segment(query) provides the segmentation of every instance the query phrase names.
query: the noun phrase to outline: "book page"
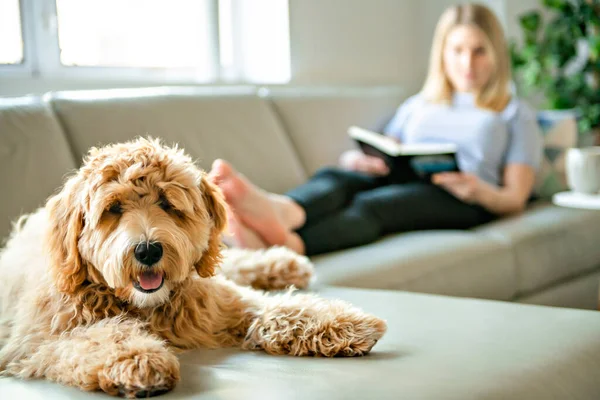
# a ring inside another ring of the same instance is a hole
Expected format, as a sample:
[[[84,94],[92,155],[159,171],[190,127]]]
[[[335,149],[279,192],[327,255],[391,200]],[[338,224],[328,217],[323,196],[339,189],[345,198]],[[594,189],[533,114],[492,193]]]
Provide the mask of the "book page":
[[[361,141],[375,147],[391,156],[412,155],[440,154],[445,153],[456,153],[457,149],[457,145],[450,143],[424,143],[406,144],[400,143],[390,137],[352,125],[348,130],[349,136],[355,140]]]

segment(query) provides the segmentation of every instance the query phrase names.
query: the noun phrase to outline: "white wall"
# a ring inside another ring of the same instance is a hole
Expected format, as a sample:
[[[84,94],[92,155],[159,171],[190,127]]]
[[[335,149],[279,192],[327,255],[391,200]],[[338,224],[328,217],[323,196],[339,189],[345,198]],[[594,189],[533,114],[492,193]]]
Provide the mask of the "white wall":
[[[290,0],[290,23],[292,51],[292,73],[296,83],[339,84],[400,84],[412,93],[420,88],[426,75],[430,47],[438,18],[447,7],[456,4],[456,0]],[[538,6],[539,0],[479,0],[494,10],[500,19],[509,37],[519,37],[518,14]]]
[[[539,9],[540,0],[505,0],[506,6],[506,28],[509,37],[513,37],[520,40],[523,36],[520,33],[519,20],[518,22],[519,16],[526,12],[530,11],[534,9]]]
[[[457,2],[453,0],[289,0],[292,79],[291,85],[401,85],[409,93],[415,92],[421,87],[426,73],[429,49],[437,19],[446,7]],[[161,84],[150,82],[90,82],[50,81],[26,79],[4,79],[0,78],[0,95],[14,95],[52,90],[86,88],[127,87]],[[518,36],[517,16],[523,12],[538,6],[538,0],[481,0],[495,10],[503,22],[509,37]]]
[[[305,84],[385,84],[396,83],[411,86],[420,79],[423,65],[423,52],[418,32],[422,15],[420,1],[374,0],[290,0],[290,28],[292,63],[292,75],[296,83]]]

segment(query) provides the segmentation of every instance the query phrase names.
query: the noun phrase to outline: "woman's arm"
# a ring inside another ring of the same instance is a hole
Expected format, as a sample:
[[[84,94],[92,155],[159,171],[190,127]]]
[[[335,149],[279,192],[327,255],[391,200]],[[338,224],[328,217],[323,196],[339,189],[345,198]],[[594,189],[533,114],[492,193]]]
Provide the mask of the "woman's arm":
[[[474,204],[478,204],[494,214],[503,215],[519,213],[524,210],[533,188],[535,177],[535,169],[525,164],[509,164],[505,167],[503,178],[504,185],[499,187],[485,182],[473,174],[456,172],[442,173],[434,175],[432,182],[439,185],[464,202]]]
[[[478,203],[491,212],[499,215],[512,214],[522,212],[525,208],[532,191],[535,180],[535,172],[533,168],[524,164],[510,164],[505,167],[503,178],[504,185],[501,187],[495,186],[482,181],[478,196]]]
[[[448,173],[436,174],[433,179],[433,183],[438,184],[463,201],[478,204],[495,214],[500,215],[512,214],[520,212],[525,208],[528,199],[532,192],[535,181],[536,170],[541,163],[543,147],[542,135],[533,110],[525,103],[518,101],[509,121],[509,141],[503,169],[502,186],[490,184],[470,173]]]

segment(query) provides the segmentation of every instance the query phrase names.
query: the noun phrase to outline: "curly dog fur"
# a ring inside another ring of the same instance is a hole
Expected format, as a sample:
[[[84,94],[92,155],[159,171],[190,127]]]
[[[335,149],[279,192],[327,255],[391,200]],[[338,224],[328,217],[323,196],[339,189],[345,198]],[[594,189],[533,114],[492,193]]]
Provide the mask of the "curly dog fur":
[[[313,270],[307,259],[280,248],[255,253],[239,251],[223,257],[220,239],[226,224],[226,206],[220,192],[181,150],[164,146],[159,141],[140,139],[90,151],[83,165],[47,203],[45,207],[18,222],[0,258],[0,370],[3,375],[25,378],[42,378],[88,390],[102,390],[110,394],[130,397],[156,395],[173,389],[180,378],[177,351],[202,347],[218,348],[231,346],[263,350],[270,354],[351,356],[367,354],[387,328],[385,322],[344,302],[327,300],[306,294],[269,295],[241,284],[263,289],[282,288],[290,284],[306,286]],[[139,244],[160,243],[162,250],[151,263],[137,253]]]

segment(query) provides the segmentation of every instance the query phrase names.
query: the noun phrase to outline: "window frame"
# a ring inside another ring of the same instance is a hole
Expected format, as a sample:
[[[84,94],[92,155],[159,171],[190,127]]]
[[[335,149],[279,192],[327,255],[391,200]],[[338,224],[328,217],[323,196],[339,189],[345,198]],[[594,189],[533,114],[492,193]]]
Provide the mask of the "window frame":
[[[197,76],[195,68],[171,68],[116,67],[68,66],[63,65],[60,60],[60,50],[58,36],[56,0],[19,0],[23,43],[23,62],[19,64],[0,64],[0,76],[6,78],[27,78],[63,81],[102,82],[158,82],[166,84],[217,84],[222,83],[219,52],[218,0],[209,0],[212,25],[213,55],[212,76],[201,77]]]

